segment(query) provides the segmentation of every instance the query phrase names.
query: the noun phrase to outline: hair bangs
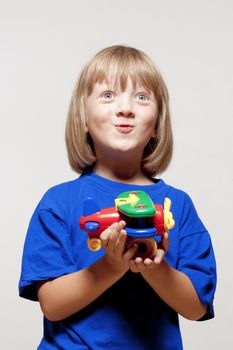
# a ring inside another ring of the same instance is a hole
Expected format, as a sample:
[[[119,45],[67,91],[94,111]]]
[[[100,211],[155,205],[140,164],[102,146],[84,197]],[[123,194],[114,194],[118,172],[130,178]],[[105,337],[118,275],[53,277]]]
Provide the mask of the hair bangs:
[[[87,97],[91,94],[95,83],[102,83],[104,80],[109,86],[113,87],[120,86],[121,90],[125,91],[127,84],[129,78],[132,82],[134,90],[137,85],[142,85],[147,91],[152,91],[156,98],[160,97],[159,96],[159,81],[155,70],[148,61],[146,57],[141,57],[133,52],[135,54],[130,54],[127,50],[126,52],[122,51],[123,52],[109,52],[106,54],[100,52],[98,57],[90,64],[87,74],[87,78],[86,82],[87,86]]]

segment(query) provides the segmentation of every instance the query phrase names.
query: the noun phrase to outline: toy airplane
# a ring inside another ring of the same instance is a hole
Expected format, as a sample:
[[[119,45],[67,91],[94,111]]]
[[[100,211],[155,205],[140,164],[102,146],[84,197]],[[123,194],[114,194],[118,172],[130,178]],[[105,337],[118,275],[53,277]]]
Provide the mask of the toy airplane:
[[[79,220],[80,228],[86,232],[89,236],[87,242],[89,249],[93,251],[98,251],[102,246],[101,241],[99,237],[102,232],[115,222],[118,222],[123,219],[126,223],[125,229],[127,233],[126,249],[128,249],[135,242],[139,245],[135,256],[139,256],[143,258],[156,256],[157,249],[156,236],[162,236],[166,232],[173,228],[175,224],[171,210],[170,212],[171,202],[170,198],[165,198],[164,203],[164,208],[159,204],[154,204],[148,194],[143,191],[128,191],[120,194],[115,200],[115,207],[100,209],[97,204],[92,198],[88,198],[84,201],[83,216]]]

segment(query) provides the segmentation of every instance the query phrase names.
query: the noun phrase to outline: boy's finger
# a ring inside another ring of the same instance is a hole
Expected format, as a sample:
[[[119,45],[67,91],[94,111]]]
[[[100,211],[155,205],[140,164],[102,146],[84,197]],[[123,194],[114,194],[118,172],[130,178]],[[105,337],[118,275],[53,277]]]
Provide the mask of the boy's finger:
[[[115,246],[115,250],[121,255],[122,255],[125,249],[125,244],[127,237],[127,232],[125,230],[121,230],[120,234],[116,242]]]
[[[165,252],[167,252],[169,246],[170,240],[169,235],[166,231],[163,236],[162,243],[162,244],[164,248]]]
[[[121,230],[126,226],[126,222],[123,220],[121,220],[118,224],[120,230]]]
[[[163,259],[165,255],[165,251],[161,249],[158,249],[156,255],[154,259],[154,262],[157,264],[161,263],[161,262]]]
[[[128,260],[128,259],[132,259],[136,252],[138,248],[138,244],[135,243],[125,252],[124,257],[124,258]]]
[[[146,258],[144,261],[144,265],[147,267],[153,267],[153,260],[149,259],[151,258]]]
[[[135,259],[131,259],[129,262],[129,267],[132,272],[137,273],[139,272],[134,260]]]
[[[117,241],[118,241],[118,240],[120,236],[120,234],[122,230],[123,224],[121,223],[114,223],[116,224],[111,227],[111,233],[110,231],[108,242],[108,247],[109,245],[110,249],[114,249]]]
[[[116,228],[118,224],[119,223],[114,223],[110,226],[100,234],[100,239],[104,241],[107,241],[113,232],[115,232]]]
[[[159,248],[165,250],[166,253],[169,247],[170,241],[170,240],[169,236],[167,232],[165,232],[162,237],[161,241],[158,245]]]
[[[135,265],[134,272],[136,268],[137,273],[138,272],[142,272],[145,268],[144,262],[142,258],[140,257],[136,257],[134,260],[134,267]],[[132,258],[131,262],[133,260]]]
[[[121,220],[120,222],[115,222],[104,231],[101,233],[100,238],[102,242],[103,247],[108,248],[112,250],[115,249],[115,246],[118,238],[120,234],[120,231],[124,228],[126,224],[125,221]]]

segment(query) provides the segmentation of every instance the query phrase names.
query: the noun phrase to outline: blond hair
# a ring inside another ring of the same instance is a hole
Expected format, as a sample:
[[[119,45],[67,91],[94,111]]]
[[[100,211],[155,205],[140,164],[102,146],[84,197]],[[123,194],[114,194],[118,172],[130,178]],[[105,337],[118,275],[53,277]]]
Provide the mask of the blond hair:
[[[66,125],[66,131],[65,136],[68,156],[71,167],[76,172],[81,173],[86,170],[91,169],[95,166],[96,159],[93,142],[86,128],[85,103],[87,98],[92,92],[94,84],[108,79],[109,74],[114,68],[117,73],[116,80],[118,77],[123,91],[125,89],[128,76],[132,79],[133,84],[140,83],[146,88],[153,92],[157,102],[158,109],[155,126],[155,138],[151,138],[144,150],[142,162],[142,170],[149,176],[155,176],[165,170],[169,164],[172,156],[173,142],[169,108],[169,97],[167,89],[163,79],[157,68],[148,56],[144,52],[132,47],[119,45],[115,45],[104,49],[97,53],[84,67],[75,86],[69,108]]]

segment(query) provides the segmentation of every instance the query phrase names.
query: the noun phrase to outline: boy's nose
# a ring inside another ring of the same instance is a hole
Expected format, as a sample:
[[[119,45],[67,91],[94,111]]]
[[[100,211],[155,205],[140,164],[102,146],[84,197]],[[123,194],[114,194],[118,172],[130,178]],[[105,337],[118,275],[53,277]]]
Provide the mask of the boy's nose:
[[[122,110],[118,112],[115,114],[119,117],[121,117],[121,116],[130,118],[134,117],[134,113],[130,110]]]
[[[116,115],[120,117],[121,116],[128,117],[130,118],[134,117],[134,112],[130,102],[126,99],[122,100],[121,100],[118,105]]]

